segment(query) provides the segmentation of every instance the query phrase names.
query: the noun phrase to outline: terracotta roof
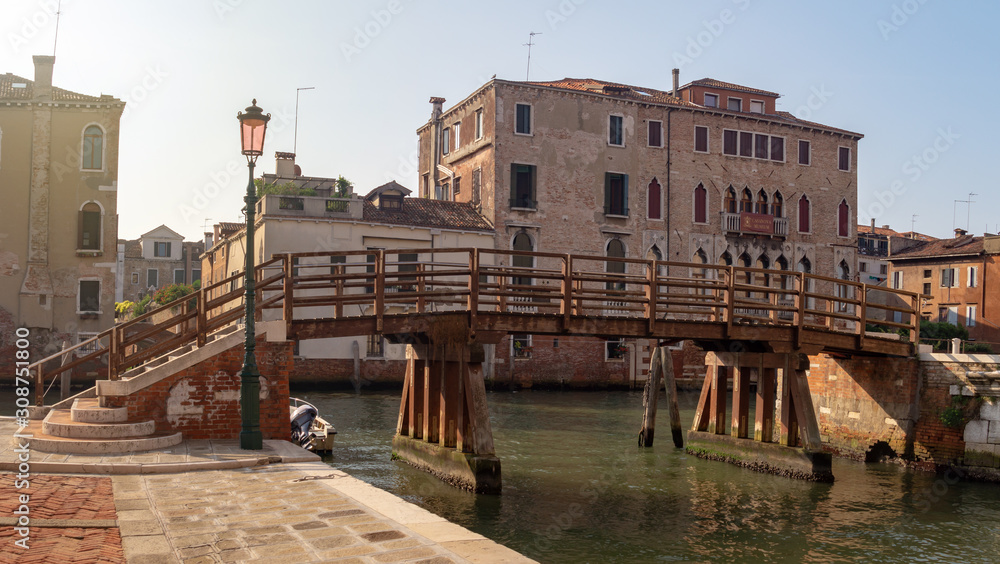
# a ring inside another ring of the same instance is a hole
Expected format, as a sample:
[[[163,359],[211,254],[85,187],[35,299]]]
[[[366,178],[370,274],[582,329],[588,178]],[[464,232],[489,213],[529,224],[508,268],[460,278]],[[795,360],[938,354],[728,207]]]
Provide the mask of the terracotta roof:
[[[364,199],[371,201],[375,199],[375,197],[387,191],[392,190],[401,192],[404,197],[409,196],[412,192],[411,190],[394,181],[391,181],[375,188],[365,195]]]
[[[924,241],[904,250],[892,254],[889,260],[899,260],[942,257],[977,255],[982,254],[984,250],[983,237],[977,237],[970,235],[964,235],[955,238]]]
[[[124,258],[140,259],[143,258],[141,244],[140,240],[124,240],[123,242],[125,246],[124,253]]]
[[[245,229],[246,225],[242,223],[228,222],[219,222],[220,233],[221,237],[225,238],[244,229]]]
[[[934,241],[938,239],[931,236],[912,231],[908,232],[898,232],[886,226],[880,227],[875,226],[874,234],[890,237],[897,237],[920,240],[921,241]],[[857,228],[858,234],[863,234],[872,233],[872,229],[870,225],[858,224]]]
[[[678,106],[701,107],[673,96],[668,92],[655,89],[634,86],[588,78],[584,79],[565,78],[561,80],[544,82],[518,82],[522,84],[547,87],[587,92],[643,102],[678,105]]]
[[[9,100],[32,100],[34,96],[34,86],[33,81],[9,73],[0,75],[0,99]],[[111,95],[102,95],[98,97],[78,93],[52,86],[52,100],[66,102],[122,102]],[[24,84],[24,86],[15,88],[14,85]]]
[[[480,215],[470,203],[445,201],[420,198],[404,198],[401,210],[387,210],[381,209],[368,200],[364,200],[363,219],[366,221],[386,224],[481,231],[493,231],[493,226]]]
[[[682,90],[692,86],[697,86],[722,89],[774,97],[781,97],[778,93],[757,89],[731,83],[720,81],[710,78],[704,78],[689,83],[681,87]]]

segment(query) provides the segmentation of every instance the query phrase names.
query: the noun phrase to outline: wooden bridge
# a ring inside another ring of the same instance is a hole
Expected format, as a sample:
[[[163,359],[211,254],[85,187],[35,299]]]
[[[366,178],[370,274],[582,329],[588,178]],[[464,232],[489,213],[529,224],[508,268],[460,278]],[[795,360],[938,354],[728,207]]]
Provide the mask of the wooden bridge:
[[[474,457],[492,457],[493,447],[482,377],[481,345],[496,345],[508,334],[539,334],[647,339],[658,342],[691,339],[709,351],[742,351],[765,354],[815,354],[821,352],[849,355],[910,356],[918,339],[918,294],[800,272],[624,258],[467,248],[422,248],[280,254],[256,267],[257,319],[285,321],[288,338],[299,340],[380,334],[392,342],[409,344],[407,373],[397,432],[398,448],[420,449],[402,439],[429,444]],[[87,362],[107,362],[107,379],[116,380],[147,361],[184,346],[203,346],[211,333],[238,322],[243,314],[242,274],[238,273],[201,288],[196,293],[118,325],[77,346],[31,365],[37,389],[36,404],[42,405],[46,380]],[[43,367],[58,358],[74,359],[44,373]],[[718,370],[711,371],[705,385],[721,386]],[[720,402],[715,391],[711,394],[713,422]],[[697,430],[708,427],[699,414]],[[811,441],[808,428],[801,435]]]

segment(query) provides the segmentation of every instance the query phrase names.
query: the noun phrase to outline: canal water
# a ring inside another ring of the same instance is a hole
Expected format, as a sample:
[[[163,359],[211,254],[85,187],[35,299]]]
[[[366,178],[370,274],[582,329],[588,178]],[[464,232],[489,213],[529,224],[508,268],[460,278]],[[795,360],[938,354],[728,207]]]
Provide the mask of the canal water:
[[[325,459],[333,466],[542,562],[1000,562],[1000,487],[907,470],[892,464],[866,464],[834,459],[835,484],[813,484],[753,472],[726,464],[700,460],[673,448],[662,403],[655,447],[643,450],[635,446],[642,413],[640,392],[499,392],[488,394],[497,454],[502,461],[503,495],[479,496],[454,489],[390,456],[399,403],[399,393],[322,393],[305,391],[295,394],[314,403],[339,429],[333,454]],[[692,420],[697,395],[683,392],[680,399],[685,426]]]

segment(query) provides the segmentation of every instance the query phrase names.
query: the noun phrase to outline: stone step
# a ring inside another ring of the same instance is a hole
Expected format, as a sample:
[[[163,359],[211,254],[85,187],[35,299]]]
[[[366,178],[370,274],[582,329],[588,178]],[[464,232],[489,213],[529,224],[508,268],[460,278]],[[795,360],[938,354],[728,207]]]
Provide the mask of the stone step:
[[[52,410],[45,418],[42,423],[42,433],[49,436],[72,439],[139,439],[150,435],[155,432],[155,422],[151,420],[139,422],[126,423],[82,423],[73,421],[71,413],[67,410]]]
[[[42,429],[43,421],[31,421],[24,432],[33,435],[30,441],[32,451],[61,454],[87,454],[94,455],[123,454],[169,448],[182,442],[182,433],[157,433],[144,437],[129,437],[114,439],[86,439],[61,437],[45,434]]]
[[[127,422],[127,408],[110,408],[100,407],[98,398],[85,398],[75,400],[70,410],[72,421],[78,423],[123,423]]]

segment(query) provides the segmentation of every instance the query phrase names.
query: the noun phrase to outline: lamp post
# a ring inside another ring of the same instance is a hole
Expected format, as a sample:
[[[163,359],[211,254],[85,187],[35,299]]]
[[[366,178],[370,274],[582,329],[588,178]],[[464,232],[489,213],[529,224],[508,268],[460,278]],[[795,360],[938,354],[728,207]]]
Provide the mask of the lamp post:
[[[245,356],[240,375],[241,383],[240,405],[242,423],[240,437],[240,448],[246,450],[261,450],[263,445],[260,427],[259,372],[255,360],[255,319],[254,236],[255,210],[257,199],[253,181],[255,162],[262,152],[267,123],[270,119],[270,114],[264,114],[254,98],[251,106],[246,108],[245,113],[237,112],[240,123],[242,154],[248,158],[249,178],[245,199],[246,224],[245,267]]]

